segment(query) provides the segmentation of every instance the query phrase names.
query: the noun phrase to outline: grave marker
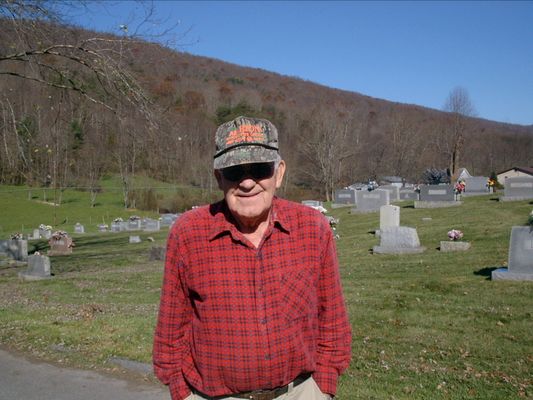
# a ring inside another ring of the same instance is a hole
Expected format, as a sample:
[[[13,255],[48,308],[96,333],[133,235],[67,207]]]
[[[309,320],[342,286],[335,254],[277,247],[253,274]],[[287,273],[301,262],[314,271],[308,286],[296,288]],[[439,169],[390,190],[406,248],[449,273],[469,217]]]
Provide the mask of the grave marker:
[[[525,226],[513,226],[511,231],[508,261],[508,268],[500,268],[492,272],[492,280],[533,280],[533,227]]]
[[[334,202],[335,204],[344,205],[355,205],[356,203],[356,191],[352,189],[339,189],[335,191],[334,196]]]
[[[18,261],[26,261],[28,257],[28,251],[27,240],[17,239],[13,240],[0,240],[0,253],[4,253],[11,258]]]
[[[51,278],[51,274],[50,261],[49,257],[36,254],[28,256],[28,267],[26,271],[19,272],[19,278],[26,281],[31,281],[38,280],[47,279]]]
[[[400,207],[393,205],[386,205],[380,207],[380,230],[389,227],[400,227]]]
[[[529,177],[511,177],[505,179],[504,196],[499,198],[502,201],[517,201],[522,200],[533,199],[533,178]]]
[[[421,245],[415,228],[405,227],[399,226],[401,227],[386,227],[380,230],[380,246],[373,246],[373,252],[380,254],[398,254],[421,253],[426,250]]]
[[[83,225],[79,223],[76,223],[74,227],[74,233],[81,234],[85,233],[85,230]]]
[[[351,211],[352,213],[356,213],[363,212],[361,213],[379,211],[381,206],[390,204],[390,191],[381,189],[375,189],[377,190],[369,191],[361,190],[356,192],[356,200],[357,208],[352,208]]]

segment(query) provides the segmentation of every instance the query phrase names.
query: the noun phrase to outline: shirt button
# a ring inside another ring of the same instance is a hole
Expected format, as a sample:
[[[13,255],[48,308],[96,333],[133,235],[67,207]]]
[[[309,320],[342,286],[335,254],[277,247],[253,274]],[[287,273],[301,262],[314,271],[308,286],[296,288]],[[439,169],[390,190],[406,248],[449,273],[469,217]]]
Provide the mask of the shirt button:
[[[267,323],[267,319],[266,318],[262,318],[264,319],[261,319],[260,323],[262,324],[266,324]]]

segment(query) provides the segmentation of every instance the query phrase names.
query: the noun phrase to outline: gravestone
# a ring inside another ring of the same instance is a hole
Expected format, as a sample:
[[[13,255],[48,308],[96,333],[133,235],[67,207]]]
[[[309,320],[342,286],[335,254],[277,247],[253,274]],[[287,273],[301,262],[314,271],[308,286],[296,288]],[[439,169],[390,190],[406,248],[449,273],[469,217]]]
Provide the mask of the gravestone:
[[[113,221],[111,225],[111,232],[121,232],[126,231],[128,226],[128,222],[124,221]]]
[[[415,228],[398,226],[400,227],[386,227],[380,230],[380,246],[373,246],[373,252],[380,254],[399,254],[422,253],[426,248],[421,246],[416,229]]]
[[[489,177],[477,176],[473,176],[464,179],[465,185],[465,189],[463,195],[467,196],[470,195],[474,195],[489,194],[490,192],[487,184],[488,184]]]
[[[386,205],[381,207],[380,208],[380,231],[387,227],[400,227],[400,207],[393,205]]]
[[[414,201],[414,208],[436,208],[458,206],[463,203],[455,200],[455,193],[452,185],[422,185],[420,188],[419,200]]]
[[[387,190],[377,189],[371,191],[361,190],[356,192],[356,200],[357,208],[352,208],[351,211],[353,213],[359,213],[374,212],[379,211],[381,206],[390,204],[390,192]]]
[[[140,236],[136,235],[132,235],[134,236],[129,236],[129,243],[141,243],[141,241]]]
[[[161,221],[148,218],[147,217],[144,221],[144,231],[159,231],[160,229],[160,222]]]
[[[502,201],[517,201],[524,200],[533,199],[533,178],[529,177],[511,177],[505,179],[504,196],[499,198]]]
[[[130,231],[141,230],[141,220],[139,219],[132,219],[134,220],[129,220],[126,222],[127,226],[127,230]]]
[[[16,239],[14,240],[0,240],[0,253],[5,253],[6,255],[14,260],[21,261],[26,261],[28,257],[28,251],[27,240]]]
[[[313,200],[303,200],[301,203],[304,205],[312,207],[320,207],[323,205],[321,201]]]
[[[469,249],[470,249],[471,246],[469,242],[463,241],[441,241],[440,244],[440,252],[444,252],[465,251]]]
[[[533,280],[533,227],[525,226],[513,226],[511,233],[507,268],[502,268],[492,271],[492,280]]]
[[[178,219],[179,215],[179,214],[166,213],[161,215],[161,219],[160,222],[161,226],[170,226]]]
[[[400,200],[400,189],[398,186],[394,185],[381,185],[383,186],[379,186],[379,189],[388,190],[390,193],[390,197],[389,195],[390,202],[395,202]]]
[[[420,188],[420,201],[455,201],[454,191],[452,185],[422,185]]]
[[[39,228],[39,233],[40,237],[46,239],[50,239],[52,233],[51,229],[49,229]]]
[[[99,232],[107,232],[108,230],[108,226],[105,224],[99,224],[97,227]]]
[[[163,260],[164,262],[166,255],[166,247],[162,246],[154,246],[150,248],[149,259],[150,261],[159,260]]]
[[[399,196],[400,196],[400,200],[418,200],[419,198],[419,194],[413,190],[404,190],[400,189]]]
[[[49,240],[50,249],[47,254],[51,256],[67,255],[72,254],[73,243],[71,238],[65,235],[58,237],[54,235]]]
[[[22,271],[18,273],[19,278],[26,281],[30,281],[47,279],[51,278],[51,274],[50,261],[49,257],[35,254],[28,256],[28,267],[26,271]]]
[[[28,238],[31,240],[36,240],[40,239],[40,234],[39,229],[33,229],[33,232],[31,237]]]
[[[74,233],[81,234],[85,233],[85,230],[83,225],[79,223],[76,223],[74,227]]]
[[[334,196],[334,202],[335,204],[344,205],[355,205],[356,203],[356,191],[352,189],[339,189],[335,191]]]

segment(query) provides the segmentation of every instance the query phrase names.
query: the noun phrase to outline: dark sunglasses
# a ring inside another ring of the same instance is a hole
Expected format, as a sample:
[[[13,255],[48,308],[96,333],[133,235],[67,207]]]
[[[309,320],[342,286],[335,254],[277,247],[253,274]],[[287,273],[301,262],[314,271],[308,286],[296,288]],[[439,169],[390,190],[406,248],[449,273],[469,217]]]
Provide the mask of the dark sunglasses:
[[[274,175],[275,163],[273,162],[268,162],[266,163],[261,163],[245,164],[224,168],[220,170],[224,178],[228,181],[234,182],[238,182],[242,181],[245,177],[249,177],[257,181],[270,178]]]

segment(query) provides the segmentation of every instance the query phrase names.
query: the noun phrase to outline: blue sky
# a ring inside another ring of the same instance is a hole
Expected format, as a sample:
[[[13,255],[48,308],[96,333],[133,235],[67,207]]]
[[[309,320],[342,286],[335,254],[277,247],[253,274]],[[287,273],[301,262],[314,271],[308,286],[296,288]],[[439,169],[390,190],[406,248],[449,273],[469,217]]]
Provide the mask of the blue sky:
[[[346,1],[173,1],[154,1],[158,19],[168,21],[159,25],[158,30],[179,19],[180,23],[175,32],[179,34],[187,33],[179,42],[178,50],[222,60],[244,66],[255,67],[386,100],[442,109],[447,96],[454,87],[461,86],[467,90],[479,117],[497,121],[527,125],[533,124],[533,1],[476,1],[472,2],[454,1],[376,2]],[[129,1],[104,2],[91,5],[92,13],[79,16],[75,21],[79,25],[98,30],[120,33],[119,24],[127,24],[130,33],[136,28],[143,10],[138,3]],[[145,24],[142,29],[151,28]]]

